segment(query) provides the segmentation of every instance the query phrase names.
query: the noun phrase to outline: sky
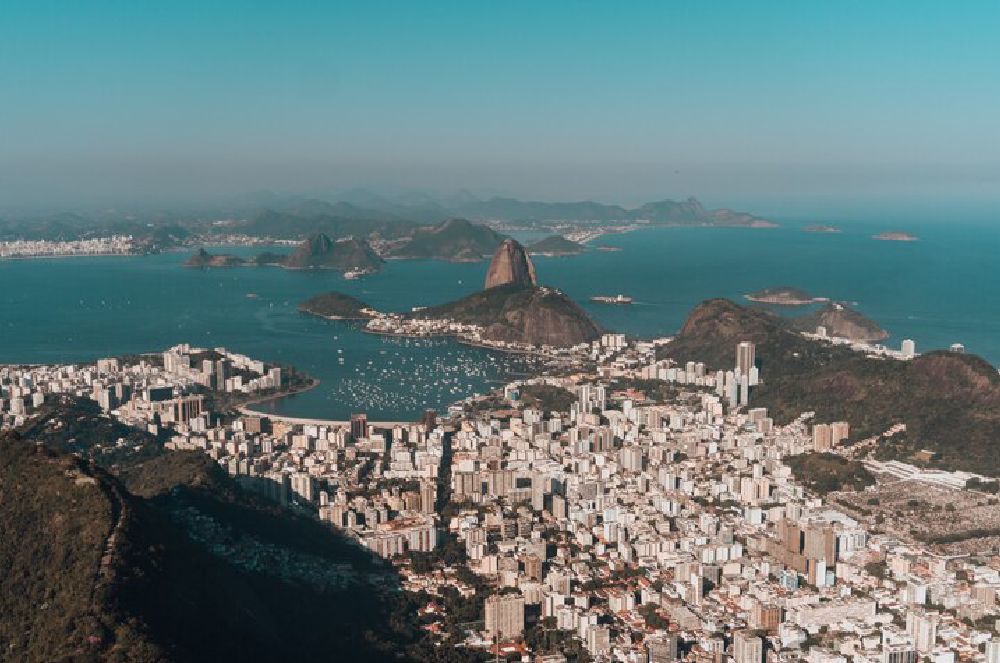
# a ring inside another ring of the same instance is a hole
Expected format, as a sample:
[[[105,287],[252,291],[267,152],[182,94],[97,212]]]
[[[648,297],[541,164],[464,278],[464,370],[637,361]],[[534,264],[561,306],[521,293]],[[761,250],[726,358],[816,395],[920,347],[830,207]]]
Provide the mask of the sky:
[[[841,1],[475,2],[300,2],[6,0],[0,4],[0,206],[61,206],[203,199],[259,190],[284,192],[323,191],[360,186],[452,192],[465,188],[537,199],[594,199],[624,203],[694,194],[719,204],[840,199],[1000,200],[1000,1]]]

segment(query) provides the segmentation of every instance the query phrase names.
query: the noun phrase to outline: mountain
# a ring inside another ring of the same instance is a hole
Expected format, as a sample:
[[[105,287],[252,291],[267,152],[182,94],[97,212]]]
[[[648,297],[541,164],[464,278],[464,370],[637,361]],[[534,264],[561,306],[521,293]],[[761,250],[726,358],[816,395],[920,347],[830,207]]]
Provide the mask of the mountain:
[[[880,441],[875,456],[918,462],[912,455],[926,448],[939,456],[929,464],[934,467],[965,470],[995,476],[1000,475],[1000,457],[996,442],[1000,437],[1000,375],[988,362],[976,356],[942,351],[927,353],[908,361],[871,358],[842,346],[808,340],[797,333],[787,321],[765,311],[747,308],[720,298],[701,303],[691,312],[677,336],[657,353],[681,361],[704,361],[712,370],[733,368],[736,343],[745,340],[754,341],[762,383],[751,392],[751,405],[766,407],[778,423],[786,423],[806,411],[815,411],[817,421],[849,421],[852,441],[880,434],[898,422],[906,425],[906,432]]]
[[[183,263],[185,267],[191,267],[201,268],[224,267],[232,267],[241,266],[245,264],[244,260],[238,256],[226,254],[210,254],[203,247]]]
[[[204,453],[152,449],[115,462],[114,474],[105,467],[99,448],[81,448],[57,427],[42,424],[0,436],[0,595],[5,597],[0,617],[1,659],[30,663],[46,661],[124,661],[139,663],[300,660],[327,661],[333,651],[344,661],[430,661],[438,658],[417,624],[415,599],[399,591],[399,580],[391,567],[299,507],[285,508],[246,491]],[[76,420],[75,404],[67,412],[54,411],[52,421]],[[78,456],[55,450],[52,446],[77,447]]]
[[[528,252],[533,255],[563,256],[570,255],[575,255],[584,251],[584,246],[578,243],[568,239],[561,235],[552,235],[533,244],[528,247]]]
[[[334,241],[324,234],[315,234],[303,241],[283,262],[283,266],[292,269],[309,269],[313,268],[334,269],[341,271],[362,270],[374,271],[380,268],[383,261],[366,241],[351,238]]]
[[[413,314],[417,318],[444,318],[467,324],[475,324],[484,328],[483,337],[490,341],[510,342],[567,347],[594,340],[600,336],[601,330],[579,306],[563,293],[552,288],[514,283],[509,283],[481,291],[447,304],[423,309]]]
[[[236,226],[234,230],[256,236],[290,239],[298,238],[312,234],[324,234],[334,237],[364,237],[375,236],[387,238],[401,237],[412,232],[419,225],[409,220],[373,210],[369,210],[345,203],[332,204],[321,201],[304,201],[283,210],[265,209],[257,211],[246,221]]]
[[[508,284],[518,284],[528,286],[538,285],[534,267],[523,246],[514,239],[506,239],[495,251],[488,269],[484,285],[486,289]]]
[[[486,226],[472,223],[465,219],[453,218],[434,226],[419,228],[415,230],[410,238],[392,251],[391,256],[401,258],[432,258],[457,261],[477,261],[492,253],[503,240],[502,236]]]
[[[798,330],[815,333],[818,326],[824,326],[828,335],[866,343],[880,341],[889,337],[888,333],[871,320],[859,313],[838,302],[830,302],[817,311],[794,319],[793,324]]]
[[[298,309],[303,312],[322,317],[333,319],[365,319],[372,316],[365,311],[370,311],[371,307],[352,296],[337,292],[328,292],[313,297],[304,301],[298,305]]]

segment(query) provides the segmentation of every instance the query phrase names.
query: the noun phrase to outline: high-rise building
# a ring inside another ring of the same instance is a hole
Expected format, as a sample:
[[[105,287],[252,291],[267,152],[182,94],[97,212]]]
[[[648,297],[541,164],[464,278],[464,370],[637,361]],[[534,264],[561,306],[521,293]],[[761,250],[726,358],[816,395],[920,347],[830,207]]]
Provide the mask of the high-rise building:
[[[915,356],[915,342],[910,339],[904,339],[901,343],[901,352],[904,357],[911,358]]]
[[[750,369],[755,366],[755,343],[748,341],[743,341],[737,344],[736,351],[736,360],[735,371],[738,376],[749,376]]]
[[[363,413],[351,414],[350,425],[352,438],[355,440],[361,439],[367,437],[367,419],[366,414]]]
[[[830,426],[831,430],[831,445],[835,446],[849,437],[850,431],[849,423],[845,421],[841,421],[837,422],[833,422]]]
[[[519,594],[507,594],[503,595],[492,595],[485,600],[485,627],[491,636],[503,638],[512,638],[522,635],[524,628],[524,611],[525,601],[523,596]]]
[[[907,629],[917,651],[922,654],[928,654],[933,651],[936,641],[937,629],[940,618],[937,613],[920,610],[912,610],[907,613]]]
[[[813,439],[814,451],[821,452],[829,451],[832,447],[832,433],[830,425],[826,424],[816,424],[813,428]]]
[[[734,635],[733,652],[733,658],[735,663],[763,663],[763,659],[764,651],[762,638],[747,631],[739,631]]]

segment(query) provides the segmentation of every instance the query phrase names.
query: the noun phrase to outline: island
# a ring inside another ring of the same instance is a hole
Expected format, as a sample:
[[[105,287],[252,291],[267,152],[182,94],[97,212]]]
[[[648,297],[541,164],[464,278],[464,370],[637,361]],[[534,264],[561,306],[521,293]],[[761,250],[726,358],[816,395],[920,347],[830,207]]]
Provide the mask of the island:
[[[440,259],[456,262],[479,262],[487,255],[491,254],[503,240],[503,236],[486,226],[473,223],[465,219],[454,218],[437,225],[417,228],[410,237],[404,240],[390,251],[390,256],[396,258],[419,259]]]
[[[370,306],[358,299],[347,294],[336,292],[327,292],[312,297],[298,304],[298,310],[304,313],[334,320],[356,320],[369,319],[378,314]]]
[[[919,237],[905,232],[884,232],[873,236],[873,239],[884,241],[891,241],[910,242],[919,240]]]
[[[841,302],[830,302],[825,306],[815,312],[793,319],[793,325],[799,330],[811,333],[816,333],[818,327],[823,327],[828,336],[848,339],[852,341],[866,343],[876,342],[888,338],[889,334],[876,323]]]
[[[279,264],[287,269],[332,269],[344,272],[360,271],[371,272],[378,270],[384,262],[375,252],[367,241],[353,238],[347,238],[334,241],[327,235],[320,233],[309,237],[297,247],[294,252],[282,260]]]
[[[184,267],[203,268],[224,268],[245,266],[246,261],[238,256],[228,254],[212,254],[202,248],[184,262]]]
[[[810,225],[803,228],[804,232],[825,233],[840,233],[841,229],[837,227],[829,225]]]
[[[824,299],[814,297],[802,289],[788,286],[781,286],[779,287],[767,288],[744,295],[746,299],[753,302],[784,306],[800,306],[812,304],[821,301],[825,301]]]
[[[553,257],[562,256],[578,255],[584,251],[584,246],[561,235],[551,235],[529,246],[527,251],[532,255],[540,255]]]

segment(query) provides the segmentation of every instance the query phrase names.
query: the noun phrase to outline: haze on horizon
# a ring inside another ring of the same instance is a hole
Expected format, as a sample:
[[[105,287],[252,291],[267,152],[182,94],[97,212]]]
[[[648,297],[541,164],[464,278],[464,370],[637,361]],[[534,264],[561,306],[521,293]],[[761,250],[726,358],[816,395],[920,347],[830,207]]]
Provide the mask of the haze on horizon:
[[[363,186],[377,189],[492,192],[542,200],[588,199],[625,203],[694,194],[717,206],[783,201],[863,200],[1000,202],[1000,39],[1000,4],[989,1],[848,3],[757,2],[539,3],[273,3],[200,2],[140,3],[99,1],[91,3],[12,0],[0,12],[0,210],[209,201],[252,191],[321,192]]]

